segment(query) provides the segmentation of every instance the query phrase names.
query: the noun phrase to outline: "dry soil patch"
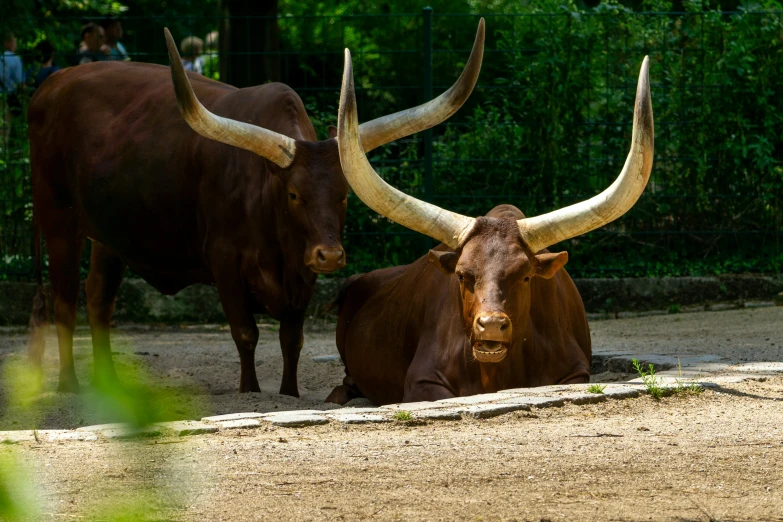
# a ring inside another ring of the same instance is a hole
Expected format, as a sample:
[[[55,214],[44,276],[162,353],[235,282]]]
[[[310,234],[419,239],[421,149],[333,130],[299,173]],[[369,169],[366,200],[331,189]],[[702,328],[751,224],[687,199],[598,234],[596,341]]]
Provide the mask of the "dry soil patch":
[[[27,469],[28,483],[37,492],[44,520],[88,516],[101,506],[143,505],[144,520],[586,520],[783,520],[783,376],[760,382],[749,382],[658,402],[648,397],[509,414],[491,420],[355,426],[333,424],[302,429],[272,427],[156,441],[125,442],[109,441],[37,444],[32,442],[0,447],[1,455],[14,452]]]

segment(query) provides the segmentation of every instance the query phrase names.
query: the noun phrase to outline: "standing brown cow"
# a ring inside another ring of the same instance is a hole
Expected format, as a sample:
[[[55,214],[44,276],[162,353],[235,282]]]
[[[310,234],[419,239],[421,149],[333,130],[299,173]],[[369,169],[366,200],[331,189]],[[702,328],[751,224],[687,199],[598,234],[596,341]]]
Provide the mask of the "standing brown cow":
[[[444,243],[410,265],[380,270],[348,279],[341,292],[337,344],[347,372],[344,384],[335,388],[326,401],[342,403],[362,394],[377,404],[434,400],[513,388],[589,381],[591,358],[590,336],[583,304],[570,276],[562,269],[568,260],[567,252],[549,253],[546,247],[605,225],[628,211],[642,194],[650,175],[653,158],[653,118],[648,79],[649,59],[643,61],[637,89],[631,149],[621,174],[610,188],[590,200],[529,219],[513,206],[501,204],[486,216],[472,219],[412,198],[387,185],[372,169],[362,149],[357,119],[350,54],[347,50],[338,123],[339,152],[343,171],[354,192],[372,209],[394,221]]]
[[[126,266],[164,294],[173,294],[194,283],[215,284],[241,359],[240,392],[260,391],[253,358],[259,335],[253,313],[267,313],[279,320],[284,369],[280,393],[298,396],[296,369],[303,340],[302,324],[318,273],[329,273],[346,265],[341,241],[348,187],[340,167],[336,139],[319,142],[301,100],[291,88],[279,83],[239,89],[184,71],[173,40],[165,30],[172,69],[152,64],[103,62],[66,69],[54,75],[33,95],[29,115],[38,291],[33,308],[31,358],[36,365],[41,365],[46,304],[40,265],[40,230],[44,233],[49,253],[51,287],[60,353],[59,391],[78,391],[72,350],[79,282],[79,262],[85,238],[92,240],[91,268],[86,284],[88,315],[92,333],[96,384],[112,386],[116,380],[109,340],[109,323]],[[360,131],[366,151],[433,126],[452,115],[466,100],[476,82],[483,54],[484,24],[482,19],[467,66],[453,87],[431,102],[363,124]]]

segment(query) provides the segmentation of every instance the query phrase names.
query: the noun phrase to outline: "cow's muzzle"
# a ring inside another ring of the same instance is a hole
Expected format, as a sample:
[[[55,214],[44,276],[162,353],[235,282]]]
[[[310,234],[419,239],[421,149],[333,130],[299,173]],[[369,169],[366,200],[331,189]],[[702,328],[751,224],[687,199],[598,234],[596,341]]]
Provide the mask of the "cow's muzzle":
[[[330,273],[345,267],[346,261],[345,253],[342,247],[333,247],[317,246],[311,251],[311,255],[305,264],[310,270],[316,273]]]
[[[499,363],[506,357],[512,337],[512,323],[508,316],[500,311],[490,313],[481,313],[476,315],[473,326],[473,355],[480,363]]]

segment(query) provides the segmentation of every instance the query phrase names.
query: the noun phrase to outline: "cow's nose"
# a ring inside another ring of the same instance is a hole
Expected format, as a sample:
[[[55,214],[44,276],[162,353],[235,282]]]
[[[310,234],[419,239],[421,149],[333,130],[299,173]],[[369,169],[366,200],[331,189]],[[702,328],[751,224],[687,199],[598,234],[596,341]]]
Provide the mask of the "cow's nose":
[[[477,316],[474,325],[475,333],[479,335],[483,340],[489,340],[504,341],[510,336],[511,330],[511,322],[508,316],[503,313],[493,313],[489,314],[481,314]]]
[[[342,247],[316,247],[314,251],[313,261],[310,267],[313,271],[320,272],[331,272],[344,267],[345,265],[345,253]]]

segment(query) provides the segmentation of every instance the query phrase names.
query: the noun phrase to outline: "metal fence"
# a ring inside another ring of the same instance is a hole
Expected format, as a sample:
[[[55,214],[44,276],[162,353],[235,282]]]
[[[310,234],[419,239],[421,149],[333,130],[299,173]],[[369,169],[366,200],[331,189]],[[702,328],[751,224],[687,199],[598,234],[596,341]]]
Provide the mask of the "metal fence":
[[[651,55],[653,105],[656,118],[656,155],[651,183],[637,206],[616,224],[554,247],[572,251],[571,272],[580,276],[777,270],[769,261],[783,258],[781,193],[780,144],[768,136],[783,133],[778,123],[737,122],[744,139],[750,139],[747,129],[758,128],[743,160],[726,157],[734,138],[716,103],[749,104],[741,118],[754,119],[752,102],[731,99],[738,94],[756,97],[755,84],[763,85],[767,113],[774,98],[783,100],[783,84],[777,73],[744,84],[728,63],[738,42],[777,39],[763,48],[749,42],[751,57],[779,70],[783,32],[780,13],[640,13],[607,10],[585,13],[487,15],[487,44],[480,82],[468,103],[449,123],[375,151],[370,159],[387,181],[414,195],[467,215],[481,215],[500,203],[513,203],[529,216],[590,197],[609,185],[619,172],[628,152],[636,77],[643,56]],[[177,40],[194,33],[204,39],[210,31],[220,31],[221,43],[203,54],[207,74],[240,85],[271,79],[285,82],[301,94],[321,138],[336,119],[344,46],[353,52],[360,120],[364,121],[429,100],[453,83],[469,55],[479,15],[438,14],[427,7],[419,13],[401,15],[235,19],[206,17],[123,19],[125,45],[134,61],[168,63],[161,29],[168,24]],[[0,278],[29,278],[31,199],[24,117],[14,118],[10,140],[0,155],[0,273]],[[425,253],[430,241],[372,213],[352,196],[345,240],[351,272],[408,262]],[[74,42],[80,20],[64,19],[54,28],[48,19],[47,34],[60,42]],[[72,51],[60,49],[57,61],[66,65]],[[727,140],[724,147],[709,140]]]

